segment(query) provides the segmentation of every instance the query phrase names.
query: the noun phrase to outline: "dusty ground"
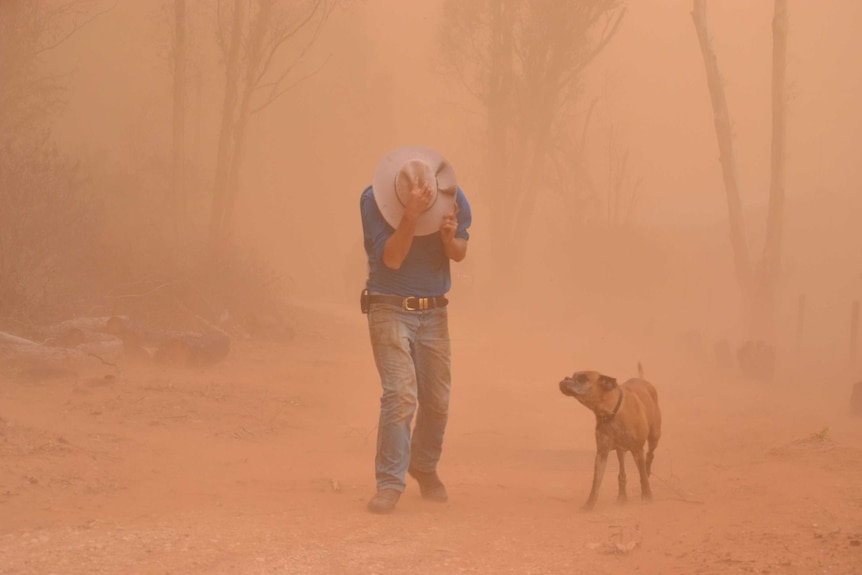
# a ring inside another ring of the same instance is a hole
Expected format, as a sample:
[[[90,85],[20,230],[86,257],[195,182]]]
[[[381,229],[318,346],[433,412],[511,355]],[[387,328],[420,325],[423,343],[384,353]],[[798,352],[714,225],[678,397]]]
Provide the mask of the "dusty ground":
[[[368,514],[364,505],[373,492],[373,456],[378,388],[362,316],[351,310],[337,313],[308,308],[295,310],[296,337],[288,343],[239,344],[227,362],[203,372],[137,368],[48,381],[0,380],[0,574],[153,573],[211,574],[216,573],[697,573],[862,574],[862,422],[847,416],[848,382],[807,378],[766,386],[732,379],[721,381],[653,361],[646,370],[658,387],[666,425],[654,466],[654,502],[641,504],[630,463],[630,503],[615,504],[616,463],[611,461],[596,511],[578,511],[589,489],[593,458],[592,416],[555,387],[565,372],[609,364],[614,349],[573,345],[568,334],[537,323],[518,326],[452,318],[455,378],[451,421],[440,471],[450,490],[450,504],[427,504],[410,483],[395,515],[381,517]]]

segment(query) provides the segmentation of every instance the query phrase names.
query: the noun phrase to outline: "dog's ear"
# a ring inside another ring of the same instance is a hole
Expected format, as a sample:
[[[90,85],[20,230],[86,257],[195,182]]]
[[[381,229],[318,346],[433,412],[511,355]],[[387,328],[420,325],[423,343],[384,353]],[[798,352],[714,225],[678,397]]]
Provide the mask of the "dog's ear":
[[[613,390],[617,385],[617,380],[611,377],[603,375],[599,375],[599,383],[603,386],[601,387],[607,391]]]

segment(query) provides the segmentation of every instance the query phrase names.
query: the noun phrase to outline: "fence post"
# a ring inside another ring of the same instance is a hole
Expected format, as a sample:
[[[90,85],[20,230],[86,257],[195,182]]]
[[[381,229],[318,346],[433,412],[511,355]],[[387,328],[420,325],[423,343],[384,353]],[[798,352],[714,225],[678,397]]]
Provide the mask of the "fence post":
[[[859,316],[859,300],[854,300],[851,307],[850,342],[850,364],[851,366],[855,365],[858,338]]]
[[[801,351],[803,336],[804,321],[806,302],[806,298],[804,294],[800,294],[798,301],[797,315],[796,336],[796,345],[797,353]]]

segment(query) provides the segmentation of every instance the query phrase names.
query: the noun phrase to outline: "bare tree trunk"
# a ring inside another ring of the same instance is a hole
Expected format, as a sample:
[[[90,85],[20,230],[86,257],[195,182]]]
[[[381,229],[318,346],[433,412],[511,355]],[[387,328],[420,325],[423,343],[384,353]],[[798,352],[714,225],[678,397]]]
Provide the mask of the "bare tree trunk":
[[[510,100],[513,69],[511,27],[512,23],[511,8],[504,0],[496,0],[491,3],[491,53],[489,87],[486,104],[488,112],[487,131],[488,146],[487,169],[491,193],[499,199],[491,204],[492,216],[491,220],[494,251],[492,255],[493,275],[495,280],[502,281],[511,272],[512,264],[506,257],[508,229],[510,224],[509,210],[509,202],[502,199],[510,197],[510,180],[506,177],[510,152],[508,123],[511,112]]]
[[[555,144],[554,133],[576,95],[580,72],[603,49],[618,30],[624,10],[616,11],[615,1],[573,3],[551,2],[521,3],[504,0],[492,0],[485,4],[490,25],[490,44],[488,48],[488,82],[483,93],[488,116],[489,183],[497,200],[492,205],[494,280],[505,289],[518,289],[518,282],[525,277],[522,267],[526,260],[525,238],[539,204],[541,195],[549,181],[547,170]],[[589,33],[604,17],[611,16],[597,40],[591,43]]]
[[[752,300],[752,274],[744,220],[739,193],[733,149],[732,132],[728,108],[715,53],[711,41],[707,20],[706,0],[693,0],[693,10],[692,15],[699,40],[705,66],[708,85],[713,108],[715,129],[719,145],[720,159],[727,200],[731,241],[733,249],[736,274],[747,309],[746,316],[750,319]]]
[[[786,127],[786,62],[788,23],[787,0],[775,0],[773,24],[772,108],[772,122],[771,183],[765,258],[769,265],[769,269],[774,273],[779,272],[783,230],[783,217],[785,189]]]
[[[202,103],[203,81],[202,74],[199,72],[194,75],[194,96],[195,100],[193,120],[194,124],[191,154],[190,155],[193,168],[191,184],[191,188],[195,194],[200,190],[201,180],[201,143],[202,121]]]
[[[226,65],[225,91],[218,148],[210,226],[210,242],[215,255],[221,255],[226,239],[223,226],[229,186],[229,178],[231,167],[231,149],[234,136],[235,120],[235,111],[239,89],[239,72],[243,10],[243,0],[235,0],[233,11],[231,36]]]
[[[778,277],[780,273],[783,232],[783,219],[785,192],[786,124],[786,59],[788,24],[787,0],[775,0],[773,22],[772,100],[771,183],[769,197],[769,207],[766,238],[758,289],[759,293],[758,302],[759,315],[757,326],[764,336],[770,338],[773,327],[774,303]]]
[[[186,50],[185,27],[186,4],[185,0],[175,0],[175,34],[174,57],[173,100],[173,143],[172,166],[172,187],[175,212],[173,213],[175,239],[184,239],[185,235],[182,231],[187,213],[185,186],[185,125],[186,111],[185,107],[186,95]]]
[[[228,185],[222,225],[223,236],[231,235],[237,198],[239,193],[241,168],[243,163],[245,149],[247,129],[250,115],[251,101],[259,80],[258,76],[262,64],[263,44],[272,14],[273,4],[272,0],[261,0],[258,11],[251,29],[249,40],[248,59],[242,87],[242,95],[240,99],[240,107],[236,117],[232,157],[228,180]]]
[[[785,186],[785,163],[786,99],[785,88],[788,17],[787,12],[787,0],[775,0],[773,22],[772,103],[772,144],[770,197],[766,239],[762,259],[753,271],[750,263],[736,177],[732,146],[732,136],[726,102],[715,55],[710,41],[706,15],[706,0],[694,0],[693,17],[705,63],[710,94],[712,100],[728,204],[732,243],[734,251],[737,277],[742,288],[750,338],[757,341],[772,341],[776,287],[780,270],[782,245]]]
[[[307,9],[295,21],[281,17],[290,14],[290,9],[278,14],[277,0],[235,0],[231,18],[231,37],[229,41],[221,39],[226,62],[226,85],[210,230],[210,234],[216,257],[222,253],[233,231],[234,213],[240,187],[240,180],[250,116],[268,106],[290,88],[283,85],[296,65],[316,41],[320,31],[336,3],[331,0],[316,0],[294,4],[304,5]],[[278,74],[270,70],[277,52],[304,30],[309,31],[309,36],[293,61]],[[252,101],[256,92],[263,89],[269,94],[262,103]],[[243,14],[243,6],[247,7],[248,13]],[[266,73],[271,72],[264,84]]]

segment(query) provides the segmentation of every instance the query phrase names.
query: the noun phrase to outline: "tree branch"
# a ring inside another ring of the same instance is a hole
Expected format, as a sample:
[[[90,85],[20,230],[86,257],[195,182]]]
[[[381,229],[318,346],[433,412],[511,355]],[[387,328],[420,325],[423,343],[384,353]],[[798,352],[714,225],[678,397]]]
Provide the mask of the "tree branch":
[[[119,4],[117,0],[110,7],[94,14],[82,22],[75,21],[71,30],[50,44],[43,46],[36,50],[33,54],[35,56],[54,49],[63,44],[76,33],[85,27],[99,17],[113,10]],[[66,9],[79,2],[72,2],[55,10],[55,14],[63,12]]]

